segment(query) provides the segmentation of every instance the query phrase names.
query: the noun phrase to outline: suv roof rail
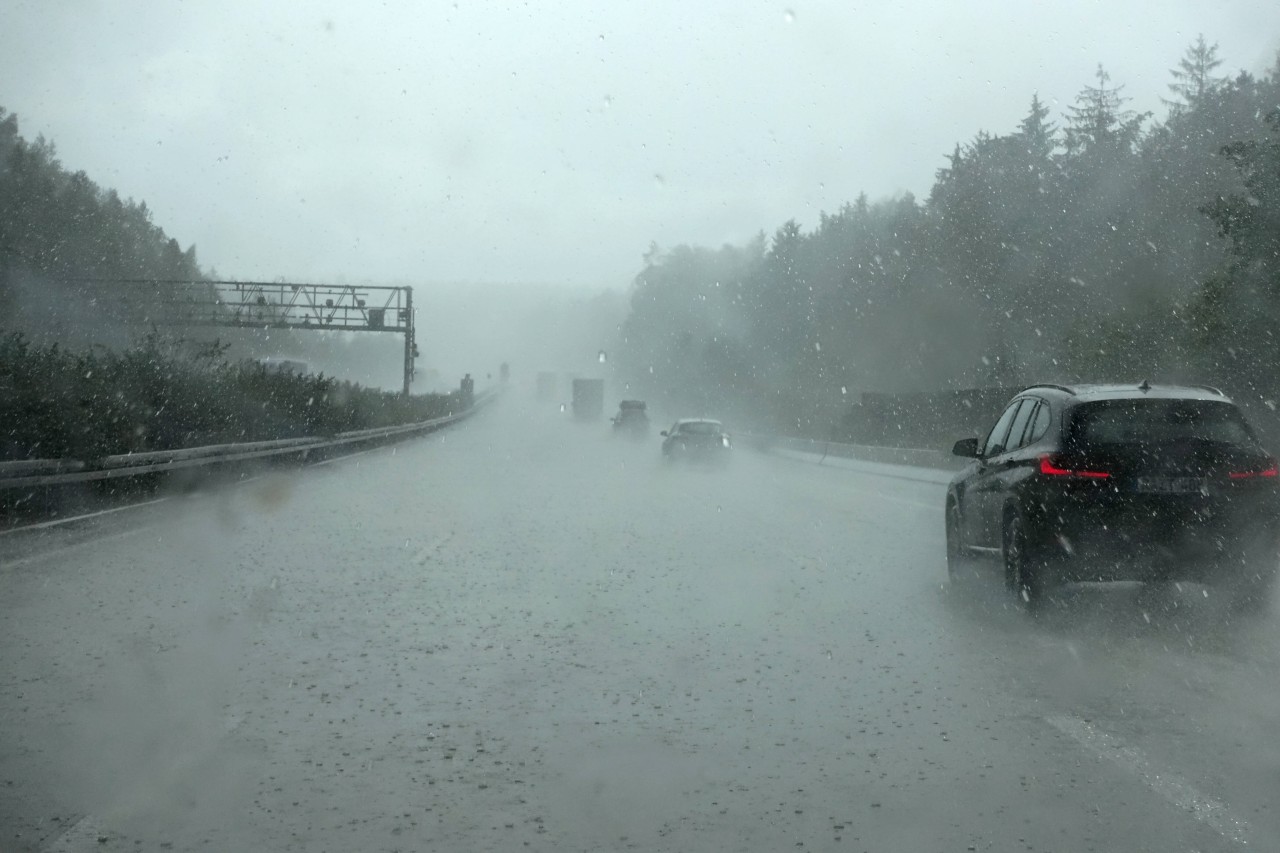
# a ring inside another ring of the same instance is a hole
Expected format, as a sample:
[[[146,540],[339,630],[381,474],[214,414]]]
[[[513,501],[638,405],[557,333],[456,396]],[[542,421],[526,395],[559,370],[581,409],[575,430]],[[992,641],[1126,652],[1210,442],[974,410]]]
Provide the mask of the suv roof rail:
[[[1034,383],[1023,390],[1030,390],[1034,388],[1048,388],[1062,391],[1068,394],[1074,395],[1076,392],[1074,388],[1065,385],[1053,383]]]

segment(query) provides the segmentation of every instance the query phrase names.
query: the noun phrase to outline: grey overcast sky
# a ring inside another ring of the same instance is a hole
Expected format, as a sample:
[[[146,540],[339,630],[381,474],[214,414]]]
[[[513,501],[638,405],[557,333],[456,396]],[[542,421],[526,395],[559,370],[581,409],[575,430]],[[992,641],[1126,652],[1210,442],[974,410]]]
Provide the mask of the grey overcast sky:
[[[158,224],[225,276],[401,283],[470,280],[624,286],[635,274],[648,244],[740,242],[795,216],[806,227],[864,190],[874,199],[905,191],[924,195],[950,147],[984,129],[1001,134],[1015,128],[1035,91],[1060,115],[1102,61],[1138,109],[1161,112],[1169,71],[1199,32],[1220,45],[1224,73],[1271,68],[1280,45],[1280,4],[1273,0],[1152,0],[812,2],[558,0],[543,2],[352,2],[5,0],[0,15],[0,106],[18,114],[24,134],[53,139],[64,165],[149,205]]]

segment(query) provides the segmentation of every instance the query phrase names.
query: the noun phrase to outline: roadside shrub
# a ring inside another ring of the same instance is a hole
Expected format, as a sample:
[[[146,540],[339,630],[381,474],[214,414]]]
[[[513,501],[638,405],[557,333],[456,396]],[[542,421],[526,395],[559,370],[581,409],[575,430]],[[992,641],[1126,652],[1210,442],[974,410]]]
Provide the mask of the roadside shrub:
[[[0,336],[0,459],[51,458],[91,459],[113,454],[320,435],[422,421],[460,410],[458,394],[405,396],[327,377],[274,372],[254,362],[230,362],[224,359],[225,349],[215,344],[192,351],[183,341],[172,341],[152,332],[129,350],[72,352],[55,345],[34,345],[19,332]]]

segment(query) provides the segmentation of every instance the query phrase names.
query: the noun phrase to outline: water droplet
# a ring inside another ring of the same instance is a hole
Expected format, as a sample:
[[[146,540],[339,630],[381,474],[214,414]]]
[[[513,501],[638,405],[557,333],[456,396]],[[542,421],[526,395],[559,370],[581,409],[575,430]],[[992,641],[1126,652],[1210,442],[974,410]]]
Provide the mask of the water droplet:
[[[603,106],[606,110],[610,108],[613,102],[612,96],[606,95],[603,99]]]
[[[786,9],[783,16],[784,18],[784,22],[788,24],[794,23],[796,18],[795,12],[791,9]]]
[[[842,385],[841,390],[842,395],[847,395],[847,386],[843,386]]]

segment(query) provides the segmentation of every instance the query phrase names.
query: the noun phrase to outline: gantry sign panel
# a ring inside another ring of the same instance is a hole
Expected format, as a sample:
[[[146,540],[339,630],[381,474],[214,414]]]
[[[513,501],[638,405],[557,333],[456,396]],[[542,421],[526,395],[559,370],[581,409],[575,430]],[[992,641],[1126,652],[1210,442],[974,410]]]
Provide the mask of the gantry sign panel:
[[[367,332],[390,332],[404,335],[404,393],[408,394],[417,354],[411,287],[360,286],[273,282],[121,280],[98,284],[147,285],[156,289],[124,288],[125,299],[133,298],[144,304],[138,307],[155,306],[156,310],[145,312],[158,325],[201,326]]]

